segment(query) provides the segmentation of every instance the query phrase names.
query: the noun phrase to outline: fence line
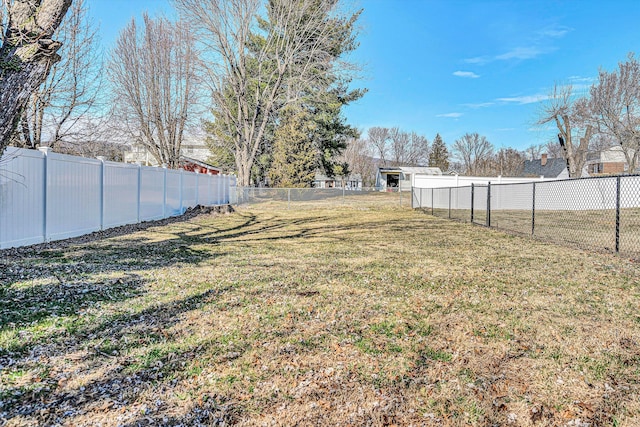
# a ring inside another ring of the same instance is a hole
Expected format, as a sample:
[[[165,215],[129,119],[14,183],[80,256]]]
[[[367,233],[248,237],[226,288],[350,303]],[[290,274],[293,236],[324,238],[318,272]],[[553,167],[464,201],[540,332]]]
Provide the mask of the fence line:
[[[424,209],[434,215],[469,222],[559,243],[567,243],[589,249],[601,250],[640,258],[640,175],[626,175],[624,176],[600,177],[525,183],[473,185],[465,187],[431,188],[413,188],[412,207]]]
[[[236,177],[224,175],[208,175],[178,170],[112,162],[101,159],[92,159],[60,154],[45,148],[36,151],[8,147],[0,161],[0,249],[22,246],[73,237],[113,227],[180,215],[190,208],[199,205],[211,206],[235,203]]]
[[[324,206],[356,206],[367,207],[371,206],[384,207],[402,206],[410,207],[411,192],[389,191],[382,191],[374,187],[361,187],[357,189],[346,189],[341,187],[331,188],[281,188],[259,187],[237,187],[237,205],[251,205],[267,203],[275,203],[274,207],[290,209],[312,209]]]

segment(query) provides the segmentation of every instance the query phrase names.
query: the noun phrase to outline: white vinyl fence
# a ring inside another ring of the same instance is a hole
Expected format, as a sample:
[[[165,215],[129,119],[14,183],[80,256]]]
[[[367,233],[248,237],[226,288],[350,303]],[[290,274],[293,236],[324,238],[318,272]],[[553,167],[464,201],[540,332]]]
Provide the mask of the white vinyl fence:
[[[491,177],[461,176],[460,175],[438,175],[414,174],[413,188],[435,188],[464,187],[473,184],[477,185],[498,184],[507,184],[529,182],[538,182],[555,180],[550,178],[538,177],[534,178],[518,177],[501,177],[503,176]]]
[[[22,246],[73,237],[117,226],[181,215],[189,208],[199,205],[210,206],[236,203],[236,177],[226,175],[207,175],[177,170],[120,163],[59,154],[46,149],[40,151],[20,149],[9,147],[0,160],[0,249]]]

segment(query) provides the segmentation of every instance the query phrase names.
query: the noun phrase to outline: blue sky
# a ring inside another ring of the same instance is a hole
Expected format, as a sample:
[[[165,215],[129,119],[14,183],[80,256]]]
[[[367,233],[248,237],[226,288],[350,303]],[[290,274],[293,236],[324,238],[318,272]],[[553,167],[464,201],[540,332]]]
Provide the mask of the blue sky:
[[[360,46],[351,59],[363,66],[362,78],[355,84],[370,89],[366,96],[344,110],[348,121],[364,131],[371,126],[394,126],[424,134],[430,141],[439,132],[449,145],[466,132],[477,132],[485,136],[497,147],[525,149],[530,145],[544,143],[554,137],[555,130],[534,125],[541,104],[555,82],[585,89],[594,81],[600,68],[611,70],[632,51],[640,53],[640,1],[615,0],[603,1],[496,1],[358,0],[357,6],[362,8]],[[118,33],[132,17],[139,18],[145,9],[152,15],[172,13],[168,0],[88,0],[93,18],[100,23],[102,40],[106,52],[112,46]]]

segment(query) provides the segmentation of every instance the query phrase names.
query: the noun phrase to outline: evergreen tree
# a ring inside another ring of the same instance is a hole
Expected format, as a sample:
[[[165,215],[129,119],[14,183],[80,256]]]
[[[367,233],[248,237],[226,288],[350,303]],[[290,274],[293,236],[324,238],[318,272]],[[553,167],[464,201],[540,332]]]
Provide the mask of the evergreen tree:
[[[432,144],[431,152],[429,158],[429,167],[438,167],[444,172],[448,171],[450,162],[449,161],[449,153],[446,145],[439,134],[437,134]]]
[[[260,153],[271,152],[270,147],[273,140],[268,137],[269,127],[284,122],[278,113],[288,105],[304,106],[309,111],[311,106],[319,106],[324,102],[316,97],[341,86],[347,87],[353,72],[352,66],[345,63],[345,56],[356,48],[357,21],[361,12],[349,13],[339,0],[269,0],[265,2],[250,0],[221,1],[175,0],[177,7],[200,32],[201,38],[208,51],[214,52],[212,61],[205,64],[213,86],[213,108],[215,127],[232,142],[239,185],[249,185],[254,171],[253,167]]]
[[[274,132],[272,164],[268,172],[271,186],[289,188],[310,187],[315,177],[315,173],[318,162],[318,152],[313,142],[312,135],[316,127],[308,112],[304,109],[291,106],[280,111],[280,123]]]

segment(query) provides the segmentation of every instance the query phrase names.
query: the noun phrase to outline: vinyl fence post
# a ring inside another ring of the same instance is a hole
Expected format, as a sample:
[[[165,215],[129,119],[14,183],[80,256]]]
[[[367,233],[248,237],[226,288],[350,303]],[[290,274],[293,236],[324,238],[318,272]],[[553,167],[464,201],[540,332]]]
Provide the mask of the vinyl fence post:
[[[105,156],[97,156],[97,159],[101,161],[100,174],[100,187],[99,191],[100,195],[100,230],[104,230],[104,220],[105,214],[104,216],[105,202]]]
[[[48,185],[49,179],[48,175],[50,171],[48,166],[49,160],[48,156],[50,149],[49,147],[40,147],[39,151],[43,153],[43,176],[44,180],[43,185],[44,185],[43,192],[43,226],[42,228],[43,242],[47,242],[47,235],[48,231],[47,229],[48,207],[48,191],[49,193]]]
[[[224,204],[225,198],[225,192],[226,178],[224,174],[220,173],[218,174],[220,182],[219,186],[220,190],[218,197],[218,200],[220,205]]]
[[[451,219],[451,195],[452,189],[453,188],[449,187],[449,195],[448,212],[448,219]]]
[[[535,204],[536,198],[536,184],[537,183],[533,182],[532,195],[532,222],[531,235],[534,236],[535,230],[535,208],[536,202]]]
[[[183,177],[184,169],[180,167],[179,172],[179,211],[181,215],[183,212]]]
[[[487,188],[487,199],[486,218],[486,225],[487,227],[491,227],[491,183],[489,180]]]
[[[432,188],[431,200],[431,211],[432,217],[434,214],[434,188]]]
[[[345,202],[345,185],[343,180],[342,191],[342,203],[344,206]]]
[[[471,185],[471,222],[473,225],[474,221],[474,191],[475,187],[473,182]]]
[[[196,193],[195,201],[195,206],[198,206],[200,197],[199,196],[200,191],[199,190],[199,171],[197,170],[195,170],[195,176],[196,180],[195,187],[195,195]]]
[[[288,203],[287,207],[288,206],[287,208],[289,211],[290,207],[290,195],[291,189],[287,189],[288,197]]]
[[[142,191],[141,187],[142,181],[142,167],[141,163],[137,162],[138,169],[137,190],[137,222],[140,223],[141,221],[141,203]]]
[[[616,214],[615,237],[615,248],[616,254],[619,254],[620,244],[620,217],[621,183],[621,176],[617,176],[616,183]]]
[[[162,215],[163,219],[167,217],[166,213],[167,195],[167,164],[162,164],[163,172],[163,198]]]

